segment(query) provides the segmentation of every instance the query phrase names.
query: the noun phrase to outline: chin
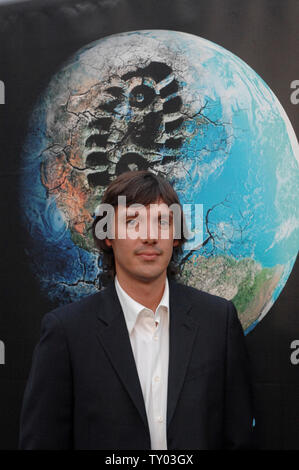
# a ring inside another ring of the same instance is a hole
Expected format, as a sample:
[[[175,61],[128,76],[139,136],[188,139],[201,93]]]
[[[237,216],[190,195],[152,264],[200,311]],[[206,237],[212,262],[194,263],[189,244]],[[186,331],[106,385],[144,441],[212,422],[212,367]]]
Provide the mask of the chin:
[[[154,280],[160,277],[166,271],[162,270],[143,270],[145,271],[140,271],[135,273],[135,277],[139,279],[140,280],[147,282]]]

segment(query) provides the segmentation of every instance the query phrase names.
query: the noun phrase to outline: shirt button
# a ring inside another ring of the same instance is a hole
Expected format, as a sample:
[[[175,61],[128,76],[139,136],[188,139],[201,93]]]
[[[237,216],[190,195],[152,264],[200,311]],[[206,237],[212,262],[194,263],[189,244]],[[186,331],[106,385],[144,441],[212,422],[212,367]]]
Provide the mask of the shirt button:
[[[161,423],[163,423],[163,417],[161,416],[158,417],[158,422]]]
[[[158,336],[155,335],[154,338],[155,341],[158,341]]]
[[[160,377],[158,376],[157,376],[154,378],[155,382],[159,382],[160,381]]]

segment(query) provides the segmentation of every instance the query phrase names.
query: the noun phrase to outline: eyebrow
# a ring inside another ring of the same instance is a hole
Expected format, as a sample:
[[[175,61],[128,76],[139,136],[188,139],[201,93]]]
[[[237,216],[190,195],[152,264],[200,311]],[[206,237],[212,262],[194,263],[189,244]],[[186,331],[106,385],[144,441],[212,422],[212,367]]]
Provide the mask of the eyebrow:
[[[166,218],[170,220],[171,222],[173,219],[173,214],[171,211],[167,213],[160,213],[159,211],[158,218],[159,219]],[[138,210],[136,210],[135,214],[126,215],[126,219],[132,219],[137,218],[139,214]]]
[[[159,218],[166,217],[170,219],[174,218],[173,217],[173,213],[171,211],[167,213],[159,213],[159,217],[158,215]]]

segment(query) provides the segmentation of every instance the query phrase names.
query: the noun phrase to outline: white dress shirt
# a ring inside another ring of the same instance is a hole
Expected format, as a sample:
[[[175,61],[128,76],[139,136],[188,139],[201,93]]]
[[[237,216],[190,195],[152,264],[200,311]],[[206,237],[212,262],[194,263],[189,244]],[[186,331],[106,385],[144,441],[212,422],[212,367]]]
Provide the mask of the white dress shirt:
[[[142,391],[147,415],[151,441],[151,449],[156,450],[167,450],[166,423],[167,401],[168,371],[169,351],[169,287],[167,277],[163,295],[155,313],[136,301],[128,295],[120,285],[115,275],[115,284],[116,290],[125,318]]]

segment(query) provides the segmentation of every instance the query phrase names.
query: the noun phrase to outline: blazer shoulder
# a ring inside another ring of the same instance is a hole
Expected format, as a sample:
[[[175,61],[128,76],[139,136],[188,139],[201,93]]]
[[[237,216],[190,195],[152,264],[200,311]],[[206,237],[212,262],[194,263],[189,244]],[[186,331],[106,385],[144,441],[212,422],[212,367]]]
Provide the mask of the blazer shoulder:
[[[100,303],[101,295],[101,291],[94,294],[89,295],[79,300],[66,304],[61,305],[57,307],[46,313],[44,317],[49,316],[54,316],[64,325],[72,324],[80,322],[81,320],[86,321],[90,317],[94,315],[98,308]]]
[[[225,329],[231,313],[234,307],[232,302],[220,296],[214,295],[191,286],[187,286],[181,283],[176,282],[173,288],[175,293],[174,297],[177,302],[191,305],[191,309],[190,314],[196,322],[204,322],[212,328],[220,328],[220,324]]]
[[[196,288],[191,286],[188,286],[180,282],[176,281],[170,281],[174,283],[174,287],[176,291],[187,298],[192,302],[198,303],[197,302],[203,303],[206,305],[214,306],[217,308],[227,308],[231,302],[223,297],[213,294],[207,292]]]

